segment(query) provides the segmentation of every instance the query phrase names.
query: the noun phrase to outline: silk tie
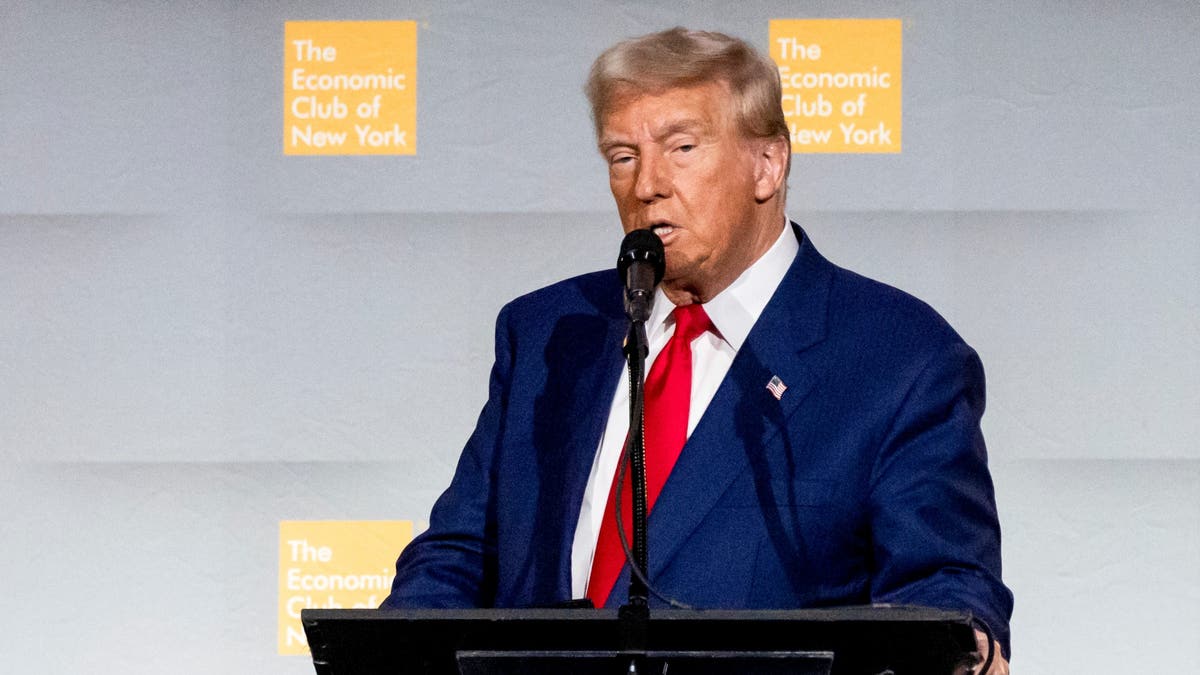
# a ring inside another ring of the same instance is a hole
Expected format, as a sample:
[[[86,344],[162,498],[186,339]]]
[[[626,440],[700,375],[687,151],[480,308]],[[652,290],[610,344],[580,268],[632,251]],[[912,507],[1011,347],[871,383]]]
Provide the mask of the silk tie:
[[[645,382],[644,415],[644,438],[646,458],[646,490],[647,514],[652,509],[686,441],[690,404],[692,365],[691,342],[712,328],[712,323],[700,303],[677,307],[673,312],[675,323],[674,333],[654,362]],[[626,561],[618,534],[615,515],[616,477],[621,473],[618,467],[609,496],[598,539],[586,594],[598,608],[604,606]],[[628,542],[632,545],[632,505],[631,472],[627,468],[621,490],[622,522]]]

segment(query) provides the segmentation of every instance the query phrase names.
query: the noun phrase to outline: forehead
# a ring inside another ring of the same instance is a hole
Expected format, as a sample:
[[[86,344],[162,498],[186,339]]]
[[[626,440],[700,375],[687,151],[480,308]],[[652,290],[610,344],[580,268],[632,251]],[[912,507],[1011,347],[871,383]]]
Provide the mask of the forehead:
[[[673,87],[655,91],[627,90],[613,96],[607,110],[600,120],[599,134],[602,144],[615,136],[648,135],[655,137],[681,129],[718,132],[726,128],[732,117],[732,97],[728,87],[722,82],[708,82],[695,85]]]

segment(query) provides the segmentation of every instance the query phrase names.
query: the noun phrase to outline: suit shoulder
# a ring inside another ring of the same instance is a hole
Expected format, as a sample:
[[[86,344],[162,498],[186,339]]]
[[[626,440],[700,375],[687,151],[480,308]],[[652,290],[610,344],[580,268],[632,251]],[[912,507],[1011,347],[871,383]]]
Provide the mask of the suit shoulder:
[[[604,314],[622,311],[620,282],[615,270],[602,270],[565,279],[522,295],[509,302],[501,311],[526,320],[531,320],[575,312],[588,312]]]
[[[846,269],[834,266],[829,309],[831,323],[864,337],[872,336],[896,345],[908,344],[913,347],[940,348],[952,343],[963,343],[962,338],[936,310],[924,301],[902,290]]]

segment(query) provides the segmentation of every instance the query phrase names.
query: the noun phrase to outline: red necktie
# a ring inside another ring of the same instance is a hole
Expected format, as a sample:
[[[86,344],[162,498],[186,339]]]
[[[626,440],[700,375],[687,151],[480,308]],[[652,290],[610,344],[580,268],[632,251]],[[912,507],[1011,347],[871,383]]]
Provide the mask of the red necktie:
[[[679,306],[674,310],[675,324],[674,333],[656,359],[646,379],[644,405],[644,432],[646,459],[646,484],[647,514],[652,509],[686,441],[690,402],[692,366],[691,342],[713,326],[701,304]],[[597,607],[604,606],[626,561],[617,530],[615,515],[616,479],[615,475],[598,538],[587,594]],[[621,494],[622,518],[627,540],[632,544],[632,508],[631,471],[626,470]]]

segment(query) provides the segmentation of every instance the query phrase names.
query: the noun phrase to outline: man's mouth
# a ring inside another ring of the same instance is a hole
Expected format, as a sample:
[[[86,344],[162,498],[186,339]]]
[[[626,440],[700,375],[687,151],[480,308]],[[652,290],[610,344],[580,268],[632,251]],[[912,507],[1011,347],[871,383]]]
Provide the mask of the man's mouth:
[[[658,236],[661,238],[668,235],[674,231],[674,226],[668,223],[659,223],[651,226],[651,230]]]

